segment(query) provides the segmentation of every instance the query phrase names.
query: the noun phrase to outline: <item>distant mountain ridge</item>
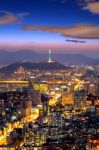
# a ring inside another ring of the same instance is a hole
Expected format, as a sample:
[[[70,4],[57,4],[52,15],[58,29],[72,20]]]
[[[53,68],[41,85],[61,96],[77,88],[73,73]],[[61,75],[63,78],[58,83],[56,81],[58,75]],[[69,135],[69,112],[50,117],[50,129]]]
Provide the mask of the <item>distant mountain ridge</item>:
[[[11,64],[17,62],[38,62],[47,61],[48,59],[48,54],[44,53],[38,53],[34,51],[30,50],[21,50],[14,52],[9,52],[4,50],[0,50],[0,64],[4,65],[7,64]],[[82,54],[54,54],[56,53],[52,54],[52,58],[54,61],[55,59],[57,63],[58,62],[62,64],[73,65],[71,64],[85,65],[89,64],[94,65],[99,64],[99,59],[97,58],[92,58]]]

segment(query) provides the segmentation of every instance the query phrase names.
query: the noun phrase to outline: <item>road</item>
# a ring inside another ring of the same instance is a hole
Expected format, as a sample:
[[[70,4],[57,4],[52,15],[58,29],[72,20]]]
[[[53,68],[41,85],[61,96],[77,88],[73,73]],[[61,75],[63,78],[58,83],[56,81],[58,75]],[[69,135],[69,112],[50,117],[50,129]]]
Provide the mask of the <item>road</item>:
[[[18,121],[12,124],[11,123],[7,124],[7,126],[8,127],[4,128],[4,132],[3,135],[0,136],[0,145],[6,145],[7,141],[6,140],[7,134],[8,136],[10,132],[11,132],[16,128],[23,128],[23,125],[26,123],[33,122],[37,121],[36,120],[39,116],[39,110],[36,106],[36,108],[33,108],[33,110],[32,114],[29,115],[21,119],[21,121]]]

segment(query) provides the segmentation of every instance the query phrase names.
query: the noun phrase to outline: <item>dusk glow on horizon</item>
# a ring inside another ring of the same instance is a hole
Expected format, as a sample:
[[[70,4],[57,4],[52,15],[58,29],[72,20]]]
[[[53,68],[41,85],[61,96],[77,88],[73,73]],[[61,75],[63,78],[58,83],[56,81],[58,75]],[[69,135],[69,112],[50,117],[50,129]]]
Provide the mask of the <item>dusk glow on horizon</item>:
[[[39,52],[48,52],[49,47],[50,48],[54,51],[53,52],[77,53],[85,53],[83,54],[92,53],[98,53],[99,51],[99,1],[97,0],[87,0],[89,1],[83,0],[48,0],[41,0],[43,1],[37,0],[29,0],[31,1],[25,0],[18,1],[16,0],[5,0],[1,2],[0,3],[0,49],[3,50],[14,51],[26,49],[30,49]]]

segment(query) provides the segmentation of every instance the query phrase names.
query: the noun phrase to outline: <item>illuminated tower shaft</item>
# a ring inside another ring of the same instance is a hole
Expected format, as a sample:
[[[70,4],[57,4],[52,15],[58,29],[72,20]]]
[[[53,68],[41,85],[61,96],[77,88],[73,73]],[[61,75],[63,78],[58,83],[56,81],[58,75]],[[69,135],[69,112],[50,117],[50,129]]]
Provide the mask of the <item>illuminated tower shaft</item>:
[[[49,63],[52,62],[51,57],[51,50],[49,50],[49,57],[48,61]]]

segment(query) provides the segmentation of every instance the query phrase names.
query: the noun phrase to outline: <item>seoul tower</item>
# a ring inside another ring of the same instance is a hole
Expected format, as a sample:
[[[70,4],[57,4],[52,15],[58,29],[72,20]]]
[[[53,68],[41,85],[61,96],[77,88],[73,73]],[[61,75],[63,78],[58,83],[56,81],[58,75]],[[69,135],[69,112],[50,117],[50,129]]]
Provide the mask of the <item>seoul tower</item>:
[[[49,48],[49,52],[48,63],[51,63],[52,62],[51,55],[51,50]]]

